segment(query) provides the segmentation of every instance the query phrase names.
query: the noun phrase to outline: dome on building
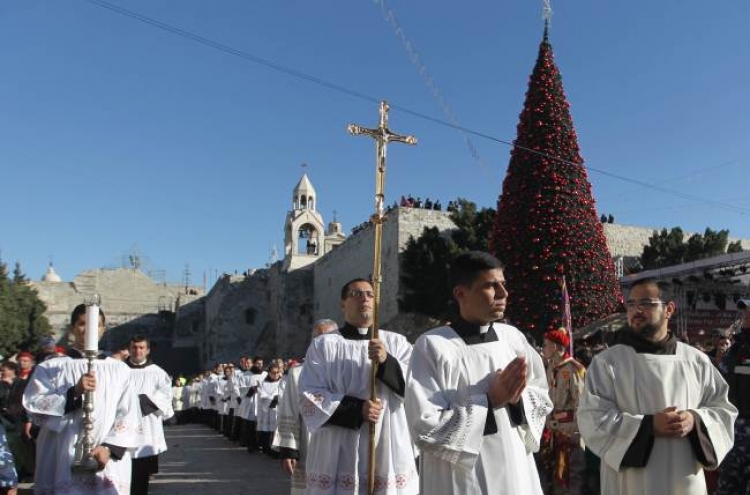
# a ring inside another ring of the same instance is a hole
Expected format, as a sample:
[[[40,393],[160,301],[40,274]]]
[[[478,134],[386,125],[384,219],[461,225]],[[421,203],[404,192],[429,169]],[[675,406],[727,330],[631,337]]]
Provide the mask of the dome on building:
[[[42,282],[62,282],[62,280],[58,274],[55,271],[51,263],[50,263],[45,274],[42,278]]]

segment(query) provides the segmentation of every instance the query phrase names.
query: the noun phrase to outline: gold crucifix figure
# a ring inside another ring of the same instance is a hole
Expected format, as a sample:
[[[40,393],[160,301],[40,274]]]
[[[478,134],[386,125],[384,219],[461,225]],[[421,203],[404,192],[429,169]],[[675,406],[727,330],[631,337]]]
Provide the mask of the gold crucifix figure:
[[[372,276],[373,296],[373,321],[372,338],[377,340],[379,325],[378,320],[380,300],[380,287],[382,282],[381,267],[382,237],[382,224],[384,219],[386,156],[387,144],[392,141],[416,145],[418,140],[412,135],[401,135],[392,133],[388,127],[388,115],[389,105],[385,100],[380,102],[380,125],[374,129],[366,128],[353,124],[348,125],[349,132],[354,135],[367,135],[376,140],[376,178],[375,211],[371,217],[371,221],[374,225],[374,259]],[[375,424],[371,423],[369,433],[368,486],[368,494],[373,495],[375,487]],[[377,399],[376,386],[376,380],[378,364],[376,360],[373,360],[370,387],[370,397],[373,401]]]
[[[367,135],[376,140],[376,196],[375,215],[378,219],[373,218],[376,224],[381,221],[384,214],[384,197],[387,144],[392,141],[406,143],[410,145],[417,145],[417,138],[411,135],[401,135],[391,132],[388,126],[388,116],[389,106],[386,101],[381,101],[380,106],[380,123],[378,127],[373,129],[364,127],[354,124],[348,125],[348,131],[354,135]]]

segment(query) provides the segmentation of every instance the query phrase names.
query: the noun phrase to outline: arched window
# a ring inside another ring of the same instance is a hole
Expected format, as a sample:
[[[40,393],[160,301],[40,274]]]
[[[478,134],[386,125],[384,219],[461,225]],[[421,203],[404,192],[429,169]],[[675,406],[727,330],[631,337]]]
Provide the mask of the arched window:
[[[316,228],[310,224],[303,224],[298,231],[298,254],[303,255],[317,255],[319,251],[319,234]]]

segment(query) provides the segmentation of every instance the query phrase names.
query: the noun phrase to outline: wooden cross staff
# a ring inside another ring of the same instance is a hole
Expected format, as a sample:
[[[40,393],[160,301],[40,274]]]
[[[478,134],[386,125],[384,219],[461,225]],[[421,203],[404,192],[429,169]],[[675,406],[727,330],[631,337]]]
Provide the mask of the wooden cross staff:
[[[387,144],[392,141],[416,145],[418,140],[413,136],[396,134],[391,132],[388,127],[388,115],[389,105],[385,100],[380,102],[380,125],[376,128],[372,129],[353,124],[348,125],[348,131],[354,135],[367,135],[376,140],[376,177],[375,210],[370,219],[375,228],[374,257],[372,283],[374,296],[373,303],[373,318],[372,339],[378,339],[378,318],[380,299],[380,287],[382,282],[381,265],[382,239],[382,226],[385,214],[385,181]],[[375,424],[370,422],[369,429],[368,489],[368,495],[374,495],[375,467]],[[370,387],[370,400],[374,401],[377,399],[376,388],[377,361],[373,359]]]

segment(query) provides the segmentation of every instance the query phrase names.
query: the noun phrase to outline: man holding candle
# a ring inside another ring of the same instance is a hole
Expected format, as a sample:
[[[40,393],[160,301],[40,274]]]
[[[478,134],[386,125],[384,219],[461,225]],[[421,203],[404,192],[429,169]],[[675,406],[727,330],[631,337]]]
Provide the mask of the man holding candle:
[[[37,444],[37,463],[34,492],[54,495],[128,495],[130,491],[130,477],[131,465],[128,450],[140,444],[137,396],[132,392],[129,368],[120,361],[97,358],[91,371],[84,351],[98,351],[98,340],[104,331],[104,315],[96,305],[80,305],[72,310],[71,331],[75,341],[66,356],[49,359],[37,366],[24,393],[23,402],[32,419],[40,428]],[[91,458],[96,460],[99,470],[95,472],[72,472],[76,449],[83,434],[83,400],[85,392],[92,392],[94,405]]]

